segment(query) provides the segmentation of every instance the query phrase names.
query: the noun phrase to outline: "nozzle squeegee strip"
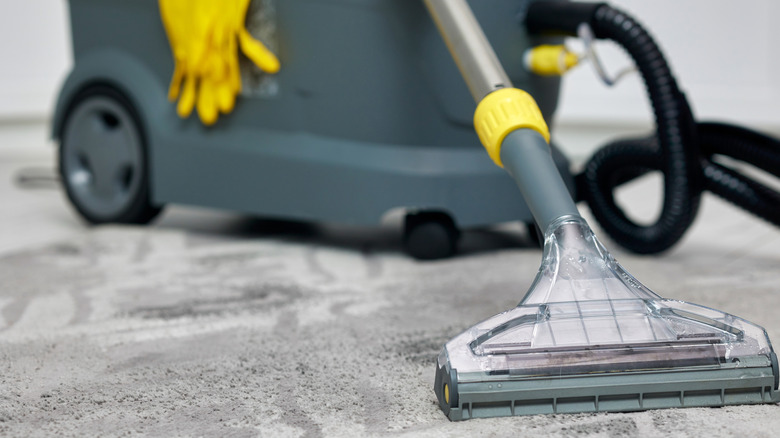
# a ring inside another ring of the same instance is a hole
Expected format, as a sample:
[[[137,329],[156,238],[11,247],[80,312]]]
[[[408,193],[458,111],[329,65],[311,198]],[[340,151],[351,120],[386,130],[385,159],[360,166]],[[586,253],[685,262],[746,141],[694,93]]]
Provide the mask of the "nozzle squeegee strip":
[[[707,370],[663,370],[622,373],[588,374],[561,376],[540,376],[514,381],[509,375],[495,376],[491,379],[468,381],[445,365],[437,369],[436,384],[441,385],[449,379],[456,379],[457,397],[450,392],[450,401],[455,403],[447,403],[440,397],[438,403],[449,419],[454,421],[485,417],[606,411],[615,412],[665,408],[702,407],[780,402],[780,395],[774,382],[777,370],[767,363],[767,357],[755,357],[757,363],[750,367],[738,365],[723,369]]]

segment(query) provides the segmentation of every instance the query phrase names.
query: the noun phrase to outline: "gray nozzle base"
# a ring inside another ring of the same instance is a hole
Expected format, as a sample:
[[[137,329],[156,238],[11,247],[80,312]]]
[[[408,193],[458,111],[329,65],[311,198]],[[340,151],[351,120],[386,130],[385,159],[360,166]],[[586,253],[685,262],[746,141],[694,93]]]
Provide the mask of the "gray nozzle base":
[[[490,417],[587,412],[625,412],[664,408],[712,407],[780,402],[780,392],[772,388],[774,377],[770,366],[758,367],[705,370],[687,369],[651,370],[642,372],[580,375],[562,378],[558,376],[523,380],[503,379],[496,378],[489,381],[458,381],[458,405],[449,407],[446,413],[451,421]]]

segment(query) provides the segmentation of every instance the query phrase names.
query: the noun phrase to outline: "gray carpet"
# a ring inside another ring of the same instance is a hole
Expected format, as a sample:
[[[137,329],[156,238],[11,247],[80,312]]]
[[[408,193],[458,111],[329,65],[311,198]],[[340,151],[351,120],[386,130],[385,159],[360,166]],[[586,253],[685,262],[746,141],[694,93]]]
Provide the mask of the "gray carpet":
[[[433,391],[434,359],[445,341],[478,321],[516,305],[539,267],[541,252],[530,247],[521,226],[466,233],[459,258],[434,262],[417,262],[400,253],[397,228],[358,229],[254,220],[222,213],[172,207],[151,227],[87,227],[76,218],[52,180],[19,178],[24,169],[51,166],[51,152],[27,155],[20,150],[0,156],[0,270],[0,436],[266,436],[273,437],[390,436],[566,436],[589,437],[648,436],[729,436],[780,437],[780,406],[773,405],[665,410],[620,414],[552,415],[449,422],[438,408]],[[780,344],[780,231],[707,195],[697,222],[677,248],[661,257],[639,257],[620,252],[614,244],[604,241],[629,271],[661,295],[699,303],[742,316],[765,327],[776,346]],[[651,218],[655,186],[618,195],[636,214]]]
[[[594,414],[518,417],[450,423],[439,410],[432,390],[435,357],[446,340],[474,323],[516,304],[529,284],[540,262],[540,252],[525,245],[522,233],[510,231],[470,233],[464,243],[466,254],[450,260],[422,263],[399,254],[394,235],[384,230],[356,230],[245,220],[228,232],[211,232],[164,222],[156,228],[101,226],[66,240],[4,254],[0,260],[0,436],[68,435],[245,436],[506,436],[531,433],[538,436],[777,436],[780,431],[780,407],[774,405],[652,411],[623,414]],[[772,339],[780,343],[780,324],[774,314],[780,306],[778,256],[724,253],[703,243],[661,258],[620,257],[629,270],[662,295],[704,304],[743,316],[766,327]]]

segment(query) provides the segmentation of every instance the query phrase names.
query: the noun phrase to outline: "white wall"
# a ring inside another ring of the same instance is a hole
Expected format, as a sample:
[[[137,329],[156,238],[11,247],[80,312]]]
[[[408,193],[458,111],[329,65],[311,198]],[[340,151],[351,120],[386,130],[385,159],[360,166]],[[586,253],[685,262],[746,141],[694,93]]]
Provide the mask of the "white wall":
[[[35,119],[45,118],[52,111],[56,92],[71,64],[70,35],[66,0],[0,0],[0,67],[0,120]]]
[[[780,61],[777,55],[780,42],[780,33],[773,29],[773,21],[780,17],[780,2],[768,0],[735,1],[731,0],[613,0],[612,4],[629,12],[643,23],[655,37],[670,63],[679,83],[692,103],[694,111],[699,118],[736,119],[756,126],[780,126],[780,77],[777,73]],[[583,65],[566,76],[559,120],[566,123],[579,122],[594,123],[637,122],[650,117],[643,86],[636,75],[609,90],[596,80],[591,66]],[[605,42],[598,45],[608,70],[615,72],[628,64],[628,58],[611,43]]]
[[[629,11],[645,23],[658,40],[700,118],[732,119],[755,126],[773,129],[780,127],[780,88],[777,49],[780,45],[780,32],[772,31],[772,20],[780,16],[780,2],[765,0],[736,1],[732,0],[614,0],[614,4]],[[70,42],[66,0],[0,0],[0,116],[0,120],[33,118],[46,119],[51,112],[56,92],[71,64]],[[610,90],[598,82],[589,65],[583,65],[565,78],[561,106],[556,121],[559,127],[630,126],[649,121],[649,111],[642,85],[636,77],[629,78]],[[599,45],[608,70],[615,71],[629,63],[623,54],[607,42]]]

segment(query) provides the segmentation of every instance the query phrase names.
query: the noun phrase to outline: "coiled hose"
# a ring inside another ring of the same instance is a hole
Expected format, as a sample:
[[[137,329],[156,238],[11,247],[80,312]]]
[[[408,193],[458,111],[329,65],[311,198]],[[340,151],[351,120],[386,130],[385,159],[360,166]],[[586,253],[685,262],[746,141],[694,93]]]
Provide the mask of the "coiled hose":
[[[648,138],[619,140],[604,147],[591,158],[582,174],[576,176],[579,196],[588,203],[597,221],[618,244],[636,253],[651,254],[667,250],[680,240],[693,221],[697,212],[702,191],[707,190],[776,225],[780,225],[780,193],[713,160],[713,155],[723,155],[749,163],[780,177],[780,142],[749,130],[724,124],[696,122],[684,94],[680,90],[660,49],[646,30],[626,13],[602,3],[573,3],[556,1],[531,3],[527,12],[526,25],[530,33],[576,35],[581,22],[588,24],[597,38],[610,39],[623,47],[635,63],[644,81],[653,109],[657,131],[655,135]],[[664,174],[664,197],[661,214],[655,223],[646,226],[633,222],[614,201],[614,188],[654,169]]]

